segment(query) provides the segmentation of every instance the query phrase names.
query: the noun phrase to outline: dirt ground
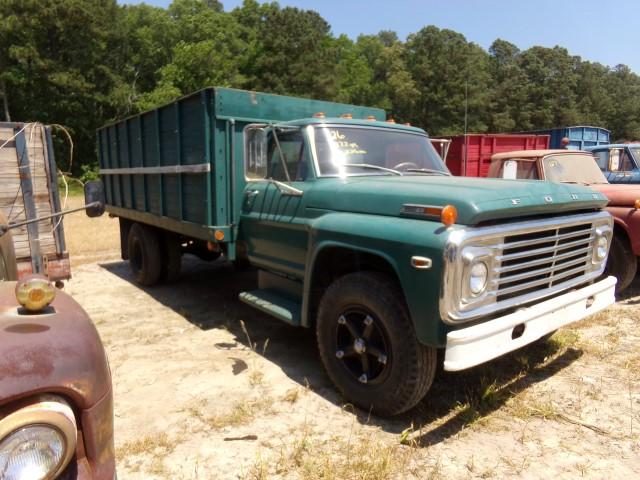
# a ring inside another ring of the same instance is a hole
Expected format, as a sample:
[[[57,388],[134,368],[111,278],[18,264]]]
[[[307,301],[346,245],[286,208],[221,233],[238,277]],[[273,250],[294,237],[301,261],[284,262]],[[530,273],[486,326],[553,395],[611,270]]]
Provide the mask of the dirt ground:
[[[237,293],[255,284],[253,272],[238,272],[222,262],[208,264],[186,256],[182,278],[172,285],[141,289],[132,282],[127,263],[119,259],[117,221],[106,216],[97,220],[74,214],[64,221],[73,267],[73,279],[67,283],[66,291],[74,296],[93,318],[107,350],[113,375],[115,402],[115,437],[118,473],[120,479],[257,479],[284,478],[323,479],[446,479],[487,478],[564,479],[587,478],[627,479],[640,478],[640,277],[614,307],[571,328],[562,329],[546,344],[527,348],[464,373],[440,374],[427,398],[414,411],[393,419],[381,419],[345,404],[324,374],[316,350],[313,332],[290,327],[237,301]]]

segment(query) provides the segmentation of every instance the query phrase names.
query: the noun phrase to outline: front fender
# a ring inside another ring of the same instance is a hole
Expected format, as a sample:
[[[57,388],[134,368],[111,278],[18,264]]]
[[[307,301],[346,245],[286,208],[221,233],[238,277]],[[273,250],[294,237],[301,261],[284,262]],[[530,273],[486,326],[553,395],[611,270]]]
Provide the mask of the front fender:
[[[302,311],[302,322],[306,327],[311,324],[316,312],[311,311],[310,299],[313,286],[312,284],[319,255],[327,248],[339,247],[375,255],[386,261],[398,277],[419,341],[434,346],[443,346],[448,328],[440,319],[439,306],[443,266],[443,250],[451,230],[446,228],[440,223],[423,220],[337,212],[325,215],[315,220],[310,226],[308,251],[306,264]],[[432,267],[427,270],[418,270],[411,266],[411,256],[420,256],[432,259]]]
[[[629,239],[632,250],[635,256],[640,256],[640,210],[627,207],[608,207],[607,210],[614,218],[614,222],[616,226],[625,231]]]

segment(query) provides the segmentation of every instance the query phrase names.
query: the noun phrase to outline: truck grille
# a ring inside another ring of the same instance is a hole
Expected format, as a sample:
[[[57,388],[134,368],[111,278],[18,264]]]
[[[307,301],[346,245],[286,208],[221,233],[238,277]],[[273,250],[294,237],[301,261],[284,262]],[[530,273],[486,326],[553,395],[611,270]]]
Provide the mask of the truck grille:
[[[595,261],[593,254],[596,243],[605,238],[610,244],[613,231],[613,218],[604,210],[475,228],[471,227],[454,231],[450,235],[444,250],[445,267],[440,300],[440,313],[445,322],[453,324],[483,317],[490,317],[500,312],[530,304],[597,279],[604,271],[605,261]],[[470,267],[476,261],[485,262],[490,269],[487,289],[481,294],[475,297],[469,289]]]
[[[530,233],[505,236],[502,245],[502,253],[495,259],[500,263],[496,270],[496,298],[498,302],[537,291],[544,290],[579,277],[585,276],[591,267],[592,245],[594,238],[592,222],[543,230]]]

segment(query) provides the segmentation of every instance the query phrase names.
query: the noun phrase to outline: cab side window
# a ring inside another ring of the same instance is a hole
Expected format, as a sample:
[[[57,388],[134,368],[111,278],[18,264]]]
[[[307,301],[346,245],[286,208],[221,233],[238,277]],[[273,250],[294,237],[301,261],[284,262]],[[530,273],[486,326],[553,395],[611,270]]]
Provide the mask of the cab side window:
[[[610,155],[608,150],[602,150],[604,151],[600,151],[594,152],[594,156],[599,167],[602,171],[607,171],[609,167],[609,157]]]
[[[298,131],[293,132],[277,132],[277,138],[272,134],[269,135],[267,164],[267,178],[271,178],[282,182],[295,181],[304,181],[307,176],[307,171],[304,150],[304,144],[302,134]]]
[[[624,149],[615,149],[611,151],[611,172],[626,172],[631,171],[635,168],[632,160],[628,152]]]

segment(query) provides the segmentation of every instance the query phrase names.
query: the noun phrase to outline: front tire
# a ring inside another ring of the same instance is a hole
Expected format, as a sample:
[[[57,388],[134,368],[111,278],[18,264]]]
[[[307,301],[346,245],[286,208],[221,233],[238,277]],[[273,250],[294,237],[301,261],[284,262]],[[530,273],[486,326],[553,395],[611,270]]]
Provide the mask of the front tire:
[[[157,284],[161,277],[162,260],[160,240],[156,230],[151,227],[142,224],[136,223],[131,226],[128,237],[128,248],[130,268],[136,282],[142,285],[149,286]]]
[[[632,251],[628,241],[624,238],[614,234],[605,270],[605,275],[614,275],[617,279],[615,291],[619,293],[626,289],[632,282],[637,272],[638,262]]]
[[[426,394],[434,379],[437,362],[437,350],[419,343],[400,290],[397,285],[386,276],[372,272],[359,272],[343,276],[330,285],[323,296],[319,308],[317,324],[317,337],[320,355],[328,375],[347,400],[362,408],[383,416],[397,415],[414,407]]]

